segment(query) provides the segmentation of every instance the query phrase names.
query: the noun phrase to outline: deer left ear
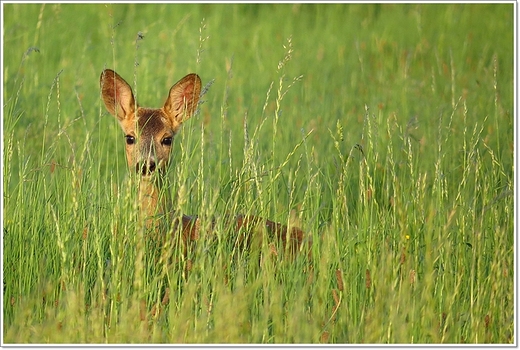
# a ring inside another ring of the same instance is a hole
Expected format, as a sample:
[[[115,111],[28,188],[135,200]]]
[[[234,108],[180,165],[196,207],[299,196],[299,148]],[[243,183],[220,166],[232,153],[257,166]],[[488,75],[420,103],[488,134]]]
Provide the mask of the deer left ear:
[[[163,109],[172,123],[172,125],[181,124],[192,116],[197,109],[201,88],[201,78],[196,74],[192,73],[184,77],[171,87],[168,98],[165,102]]]
[[[135,100],[130,85],[120,76],[114,71],[110,69],[105,69],[100,76],[100,84],[103,100],[108,111],[120,121],[120,122],[129,117],[133,116],[135,109]]]

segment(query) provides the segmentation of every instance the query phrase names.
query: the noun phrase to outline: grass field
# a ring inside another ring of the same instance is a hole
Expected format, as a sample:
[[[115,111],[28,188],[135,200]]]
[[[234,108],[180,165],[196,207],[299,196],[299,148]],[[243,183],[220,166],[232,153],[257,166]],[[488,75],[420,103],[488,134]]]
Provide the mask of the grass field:
[[[415,343],[515,343],[514,132],[514,4],[263,4],[3,4],[3,343]],[[100,98],[99,77],[103,68],[114,68],[132,87],[141,106],[160,107],[173,83],[191,71],[200,74],[206,90],[198,114],[186,123],[174,142],[174,154],[168,177],[176,208],[205,220],[229,213],[254,213],[284,223],[298,223],[313,241],[311,256],[302,255],[293,260],[269,253],[270,246],[244,251],[235,247],[223,225],[197,243],[190,272],[186,273],[187,260],[172,245],[153,246],[137,223],[133,188],[128,186],[123,135],[115,118],[108,114]]]

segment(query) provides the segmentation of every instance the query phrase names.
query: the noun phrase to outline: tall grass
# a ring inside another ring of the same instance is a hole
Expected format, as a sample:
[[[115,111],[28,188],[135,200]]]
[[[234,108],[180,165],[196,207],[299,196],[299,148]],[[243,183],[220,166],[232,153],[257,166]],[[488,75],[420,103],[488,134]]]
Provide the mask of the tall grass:
[[[147,5],[3,4],[4,25],[3,108],[3,343],[514,343],[514,300],[513,97],[513,4],[418,4],[414,5],[298,4],[161,4]],[[128,80],[142,106],[159,107],[173,83],[190,71],[198,72],[206,85],[199,113],[186,123],[176,139],[166,188],[179,212],[199,215],[204,228],[216,217],[216,226],[184,255],[175,242],[154,240],[138,223],[135,187],[131,187],[124,157],[124,139],[116,120],[107,113],[100,99],[98,78],[104,67],[112,68]],[[236,213],[252,213],[304,229],[313,243],[311,255],[288,259],[280,248],[265,242],[257,249],[243,250],[221,217]]]

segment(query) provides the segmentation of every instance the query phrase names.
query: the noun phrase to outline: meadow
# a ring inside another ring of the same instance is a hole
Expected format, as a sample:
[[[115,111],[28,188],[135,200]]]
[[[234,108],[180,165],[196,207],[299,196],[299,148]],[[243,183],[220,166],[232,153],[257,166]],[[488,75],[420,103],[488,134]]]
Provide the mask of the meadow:
[[[514,129],[514,4],[30,4],[2,3],[3,20],[3,344],[114,343],[355,344],[515,344]],[[203,78],[203,103],[174,140],[168,188],[181,212],[199,215],[203,223],[227,213],[253,213],[302,228],[312,242],[312,254],[289,259],[283,253],[273,254],[271,245],[245,251],[232,242],[223,224],[199,241],[188,259],[171,245],[153,246],[137,224],[135,190],[127,184],[124,137],[115,118],[108,114],[100,97],[99,78],[103,68],[113,68],[129,82],[141,106],[161,107],[171,86],[187,73],[196,72]]]

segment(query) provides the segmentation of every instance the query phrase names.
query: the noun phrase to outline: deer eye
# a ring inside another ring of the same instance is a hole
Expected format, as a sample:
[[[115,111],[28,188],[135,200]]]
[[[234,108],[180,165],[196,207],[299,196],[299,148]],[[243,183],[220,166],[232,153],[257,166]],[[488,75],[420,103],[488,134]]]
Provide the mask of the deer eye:
[[[127,146],[128,145],[131,145],[135,143],[135,137],[130,135],[126,135],[125,137]]]
[[[166,137],[162,139],[161,144],[167,146],[171,146],[172,142],[172,137]]]

